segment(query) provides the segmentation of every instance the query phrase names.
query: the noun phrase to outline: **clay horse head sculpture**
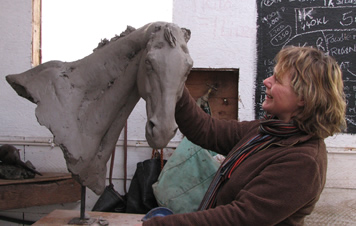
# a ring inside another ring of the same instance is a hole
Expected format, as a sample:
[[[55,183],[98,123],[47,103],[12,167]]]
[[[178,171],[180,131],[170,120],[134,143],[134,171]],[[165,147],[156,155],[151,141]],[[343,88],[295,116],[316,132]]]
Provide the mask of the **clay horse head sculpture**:
[[[175,134],[177,127],[174,117],[176,103],[183,91],[185,81],[192,67],[193,63],[188,51],[187,44],[190,37],[190,31],[171,23],[155,22],[136,29],[129,27],[119,36],[101,42],[93,53],[80,60],[72,62],[50,61],[20,74],[15,74],[6,76],[7,81],[19,95],[37,104],[35,113],[39,123],[49,129],[54,137],[54,141],[63,151],[68,169],[80,184],[89,188],[97,194],[101,194],[105,188],[106,164],[115,146],[121,131],[129,115],[141,97],[146,101],[147,120],[146,129],[146,138],[150,146],[154,148],[164,148]]]

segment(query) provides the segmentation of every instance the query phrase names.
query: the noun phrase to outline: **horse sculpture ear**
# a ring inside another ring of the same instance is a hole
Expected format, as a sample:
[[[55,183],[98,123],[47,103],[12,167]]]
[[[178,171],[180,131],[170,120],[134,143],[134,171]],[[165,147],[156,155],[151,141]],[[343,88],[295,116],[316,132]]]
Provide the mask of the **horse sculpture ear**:
[[[190,39],[191,35],[191,31],[190,30],[185,28],[181,28],[182,32],[183,31],[185,40],[187,43]]]

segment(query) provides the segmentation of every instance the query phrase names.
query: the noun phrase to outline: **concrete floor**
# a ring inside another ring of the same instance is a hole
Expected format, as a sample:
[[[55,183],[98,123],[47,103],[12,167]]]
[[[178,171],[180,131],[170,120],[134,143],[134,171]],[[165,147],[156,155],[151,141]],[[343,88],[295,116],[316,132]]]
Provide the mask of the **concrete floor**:
[[[318,203],[317,204],[315,209],[311,215],[307,217],[305,221],[305,225],[310,226],[325,226],[329,225],[336,226],[356,226],[356,189],[325,188]]]

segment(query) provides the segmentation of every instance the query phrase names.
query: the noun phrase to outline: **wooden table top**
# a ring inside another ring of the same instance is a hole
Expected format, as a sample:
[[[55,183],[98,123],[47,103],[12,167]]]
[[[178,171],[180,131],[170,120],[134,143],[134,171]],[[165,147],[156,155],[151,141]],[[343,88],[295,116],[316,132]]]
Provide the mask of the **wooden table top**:
[[[85,212],[85,216],[94,222],[89,225],[105,225],[105,220],[109,225],[134,225],[141,222],[141,219],[145,216],[141,214],[112,213],[102,212]],[[68,223],[74,218],[80,218],[80,210],[55,210],[43,218],[42,218],[33,225],[41,226],[72,225],[76,225]]]

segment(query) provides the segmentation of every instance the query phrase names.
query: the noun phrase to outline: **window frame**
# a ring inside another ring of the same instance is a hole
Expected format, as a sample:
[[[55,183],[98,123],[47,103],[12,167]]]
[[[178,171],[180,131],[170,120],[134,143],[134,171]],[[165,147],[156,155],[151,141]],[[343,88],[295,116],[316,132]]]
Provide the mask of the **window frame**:
[[[37,66],[42,63],[42,57],[41,46],[42,42],[41,37],[42,29],[41,31],[42,4],[42,0],[32,0],[32,57],[31,62],[33,67]]]

